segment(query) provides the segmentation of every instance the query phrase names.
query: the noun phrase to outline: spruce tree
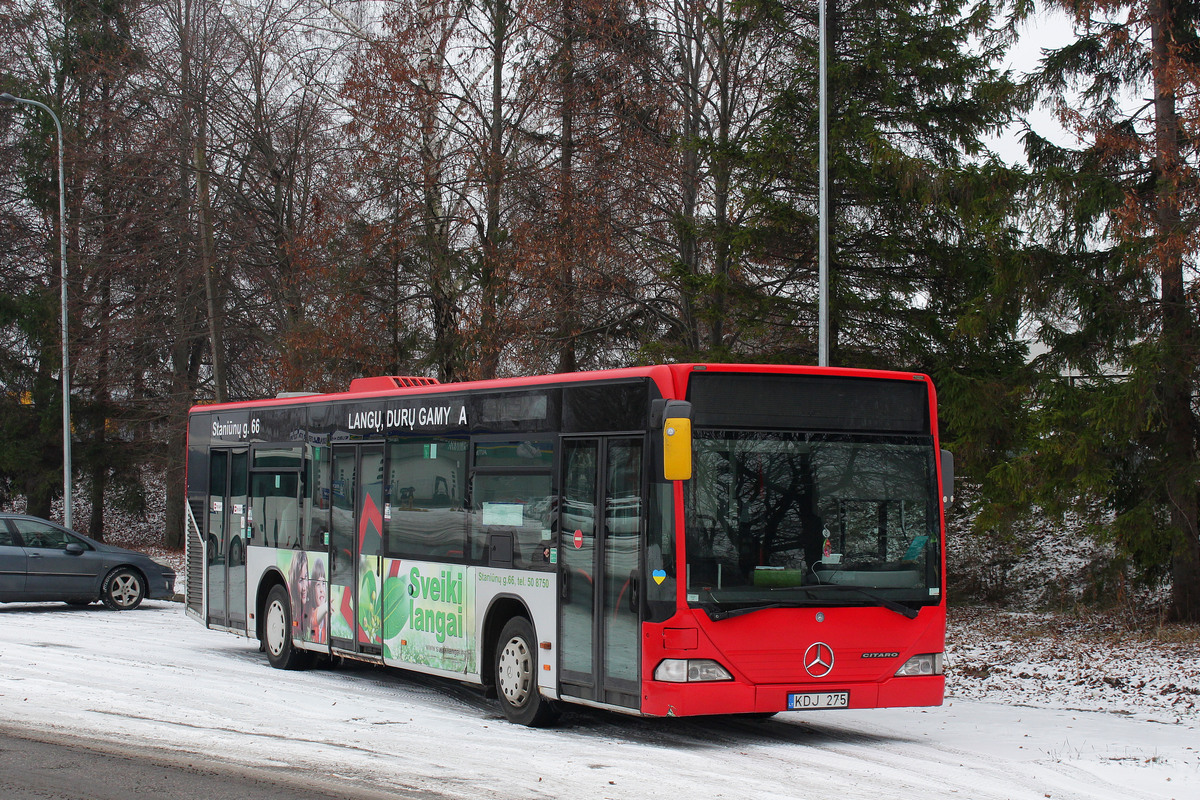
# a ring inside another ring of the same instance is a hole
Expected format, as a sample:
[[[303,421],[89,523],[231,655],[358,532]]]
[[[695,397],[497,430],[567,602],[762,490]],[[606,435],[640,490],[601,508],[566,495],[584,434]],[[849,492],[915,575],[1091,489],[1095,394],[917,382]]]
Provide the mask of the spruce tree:
[[[1076,40],[1047,54],[1033,84],[1058,108],[1061,117],[1084,144],[1076,149],[1057,146],[1031,134],[1026,145],[1038,183],[1033,205],[1036,237],[1046,246],[1032,256],[1026,295],[1040,310],[1040,335],[1048,350],[1041,360],[1034,402],[1041,443],[996,472],[1013,499],[1053,507],[1100,502],[1113,515],[1112,538],[1149,579],[1171,575],[1171,614],[1178,619],[1200,620],[1200,536],[1197,531],[1198,491],[1197,439],[1200,423],[1196,403],[1198,368],[1196,258],[1200,242],[1196,221],[1200,190],[1195,171],[1200,160],[1200,114],[1193,101],[1200,86],[1197,3],[1162,0],[1062,5],[1076,20]]]
[[[931,372],[939,391],[943,442],[957,451],[961,470],[979,477],[1022,439],[1024,428],[1021,401],[1027,355],[1018,334],[1022,311],[1013,283],[1021,268],[1018,256],[1022,238],[1014,217],[1024,177],[987,150],[987,136],[1003,129],[1023,107],[1023,93],[1008,72],[997,66],[1012,36],[997,8],[986,3],[940,0],[900,6],[875,0],[835,0],[828,5],[830,232],[830,363],[839,366],[873,366]],[[780,22],[792,28],[792,70],[780,76],[776,102],[754,158],[760,172],[762,198],[770,213],[759,237],[766,254],[802,265],[793,278],[806,288],[772,300],[780,320],[794,319],[799,334],[778,351],[782,356],[815,362],[818,140],[816,47],[815,6],[780,6]]]

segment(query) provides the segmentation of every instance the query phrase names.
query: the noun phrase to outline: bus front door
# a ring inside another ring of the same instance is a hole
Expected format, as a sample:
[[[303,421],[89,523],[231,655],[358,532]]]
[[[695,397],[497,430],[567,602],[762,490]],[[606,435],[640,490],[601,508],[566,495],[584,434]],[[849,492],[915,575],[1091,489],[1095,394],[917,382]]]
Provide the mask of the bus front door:
[[[246,532],[249,524],[247,502],[247,449],[213,449],[210,453],[208,512],[205,553],[208,576],[207,619],[209,625],[246,630]]]
[[[381,654],[381,586],[383,514],[383,444],[358,444],[354,445],[334,445],[331,484],[330,559],[329,598],[332,646],[345,651],[376,655]]]
[[[560,566],[560,694],[628,708],[639,708],[639,617],[641,585],[639,571],[643,510],[643,437],[564,438],[561,483],[559,562]]]

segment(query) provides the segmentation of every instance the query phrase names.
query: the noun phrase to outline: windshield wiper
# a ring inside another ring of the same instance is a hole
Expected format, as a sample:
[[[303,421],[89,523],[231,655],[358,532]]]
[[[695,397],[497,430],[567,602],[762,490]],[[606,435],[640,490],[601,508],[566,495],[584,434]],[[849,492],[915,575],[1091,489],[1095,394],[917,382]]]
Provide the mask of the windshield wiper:
[[[877,602],[884,608],[904,616],[909,619],[916,619],[919,613],[919,609],[903,604],[865,588],[847,584],[821,584],[789,587],[777,587],[771,591],[803,591],[811,594],[820,591],[835,591],[840,592],[853,591],[869,599]]]
[[[884,608],[910,619],[917,619],[920,609],[898,602],[863,587],[841,584],[812,585],[772,588],[771,592],[794,591],[807,593],[815,601],[818,594],[824,591],[840,592],[853,591],[864,597],[876,602]],[[775,601],[731,608],[725,607],[710,590],[705,589],[708,600],[700,603],[700,608],[715,622],[771,608],[798,607],[804,603]]]
[[[715,622],[765,609],[784,607],[794,605],[777,601],[733,608],[727,608],[717,599],[711,589],[704,587],[703,592],[707,595],[708,600],[700,604],[700,608]]]
[[[771,602],[761,604],[730,609],[704,607],[704,610],[713,621],[719,621],[738,616],[766,609],[774,608],[791,607],[791,604],[787,604],[779,602]]]

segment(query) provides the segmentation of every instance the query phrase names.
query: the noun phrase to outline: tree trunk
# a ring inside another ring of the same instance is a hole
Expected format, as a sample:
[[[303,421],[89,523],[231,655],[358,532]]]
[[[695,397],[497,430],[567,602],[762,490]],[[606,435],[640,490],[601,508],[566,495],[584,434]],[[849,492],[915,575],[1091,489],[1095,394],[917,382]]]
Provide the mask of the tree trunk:
[[[104,515],[105,501],[110,475],[110,465],[102,455],[107,452],[107,413],[110,407],[109,372],[109,353],[110,343],[108,334],[111,310],[111,283],[109,274],[101,276],[101,288],[98,294],[97,311],[100,316],[98,336],[93,344],[97,351],[97,371],[93,392],[90,430],[91,438],[89,445],[91,456],[89,467],[90,477],[89,503],[91,511],[87,535],[98,541],[104,541]]]
[[[172,421],[167,438],[165,462],[165,500],[164,545],[171,549],[181,549],[185,546],[186,458],[186,428],[187,412],[195,397],[200,361],[204,346],[202,323],[196,304],[185,301],[180,304],[179,323],[176,330],[176,340],[172,348],[171,394],[169,416]],[[195,298],[199,294],[194,277],[182,272],[180,282],[180,298]]]
[[[90,515],[87,535],[98,541],[104,541],[104,509],[110,474],[110,465],[104,457],[107,450],[107,418],[110,408],[110,360],[112,345],[110,338],[112,310],[112,271],[102,255],[95,265],[99,270],[94,312],[97,316],[96,333],[91,344],[97,362],[92,395],[89,448],[91,457],[87,465],[90,476],[89,500]],[[107,78],[102,76],[100,91],[100,135],[101,149],[98,180],[103,227],[102,242],[116,242],[113,222],[118,217],[113,201],[114,167],[110,157],[115,153],[112,141],[112,92]]]
[[[45,465],[45,469],[30,469],[25,474],[23,493],[27,502],[26,513],[45,518],[50,518],[53,498],[57,494],[55,480],[61,488],[62,451],[58,448],[57,439],[52,435],[44,435],[41,430],[41,418],[44,414],[39,410],[54,408],[61,413],[61,406],[55,404],[55,399],[61,396],[58,382],[54,381],[51,372],[51,365],[55,363],[54,342],[47,340],[40,355],[32,393],[33,409],[38,410],[30,439],[31,449],[31,463]],[[56,462],[60,468],[56,474],[52,469]]]
[[[493,0],[492,6],[491,91],[491,108],[488,124],[488,151],[485,156],[485,224],[481,276],[481,329],[478,336],[479,352],[479,378],[493,378],[497,375],[501,347],[501,333],[498,329],[501,294],[501,204],[504,179],[503,147],[505,127],[503,113],[505,65],[509,32],[510,10],[507,0]]]
[[[725,344],[726,316],[728,312],[731,249],[730,245],[731,231],[728,206],[731,187],[732,168],[729,146],[732,106],[731,102],[733,77],[731,67],[733,43],[729,31],[732,22],[727,18],[727,7],[724,0],[718,0],[715,24],[718,105],[717,140],[713,158],[714,272],[710,305],[709,351],[719,355]]]
[[[216,271],[214,238],[207,157],[207,113],[202,101],[198,116],[194,163],[197,179],[198,221],[201,262],[204,272],[215,399],[218,404],[227,400],[227,384],[223,337],[223,313],[220,295],[220,281]]]
[[[681,55],[681,85],[683,128],[681,164],[681,202],[675,220],[679,252],[681,321],[682,325],[682,343],[689,358],[694,358],[699,349],[702,337],[699,306],[695,287],[700,271],[701,257],[697,219],[701,186],[700,151],[701,124],[703,115],[703,99],[701,95],[701,75],[705,44],[704,28],[699,11],[689,6],[679,9],[679,51]]]
[[[562,52],[560,68],[561,82],[561,102],[560,121],[561,127],[559,190],[560,196],[558,233],[559,239],[559,258],[557,282],[558,292],[553,301],[557,309],[557,335],[559,342],[558,371],[562,373],[574,372],[577,368],[575,336],[571,325],[578,309],[569,300],[573,292],[574,271],[573,266],[577,245],[575,233],[573,202],[574,160],[575,65],[574,60],[575,20],[572,0],[562,0]]]
[[[1164,457],[1167,479],[1166,491],[1172,526],[1178,537],[1173,551],[1171,615],[1180,620],[1200,621],[1200,537],[1197,524],[1198,490],[1191,477],[1196,458],[1195,435],[1196,426],[1191,403],[1191,379],[1193,371],[1190,355],[1194,322],[1189,314],[1183,267],[1180,200],[1181,159],[1175,87],[1169,76],[1173,30],[1177,28],[1172,17],[1173,4],[1168,0],[1150,0],[1152,69],[1154,85],[1156,178],[1155,210],[1157,226],[1156,254],[1161,281],[1161,347],[1163,355],[1161,390],[1165,428]]]
[[[205,344],[204,318],[198,302],[206,287],[196,269],[196,238],[193,231],[194,205],[192,186],[197,144],[193,137],[193,104],[197,94],[197,77],[193,70],[192,48],[202,26],[192,3],[182,1],[176,8],[179,43],[179,79],[183,101],[178,132],[177,154],[179,214],[176,219],[177,253],[179,268],[176,274],[176,311],[171,350],[170,395],[166,411],[169,432],[166,440],[164,545],[172,550],[185,547],[186,455],[186,412],[195,400],[201,356]]]

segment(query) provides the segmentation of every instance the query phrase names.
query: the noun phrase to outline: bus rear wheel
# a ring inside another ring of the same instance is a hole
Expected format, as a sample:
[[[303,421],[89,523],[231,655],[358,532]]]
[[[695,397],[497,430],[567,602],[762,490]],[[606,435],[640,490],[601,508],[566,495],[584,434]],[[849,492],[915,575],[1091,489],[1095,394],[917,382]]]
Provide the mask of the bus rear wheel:
[[[537,685],[538,656],[536,638],[531,623],[523,617],[514,617],[505,624],[497,640],[495,651],[495,678],[497,694],[502,711],[511,722],[532,727],[544,727],[553,723],[557,718],[558,712],[553,703],[540,695]]]
[[[270,664],[277,669],[302,669],[308,665],[308,653],[294,647],[292,640],[291,604],[288,593],[282,585],[276,585],[270,591],[267,598],[263,623],[263,644]]]

